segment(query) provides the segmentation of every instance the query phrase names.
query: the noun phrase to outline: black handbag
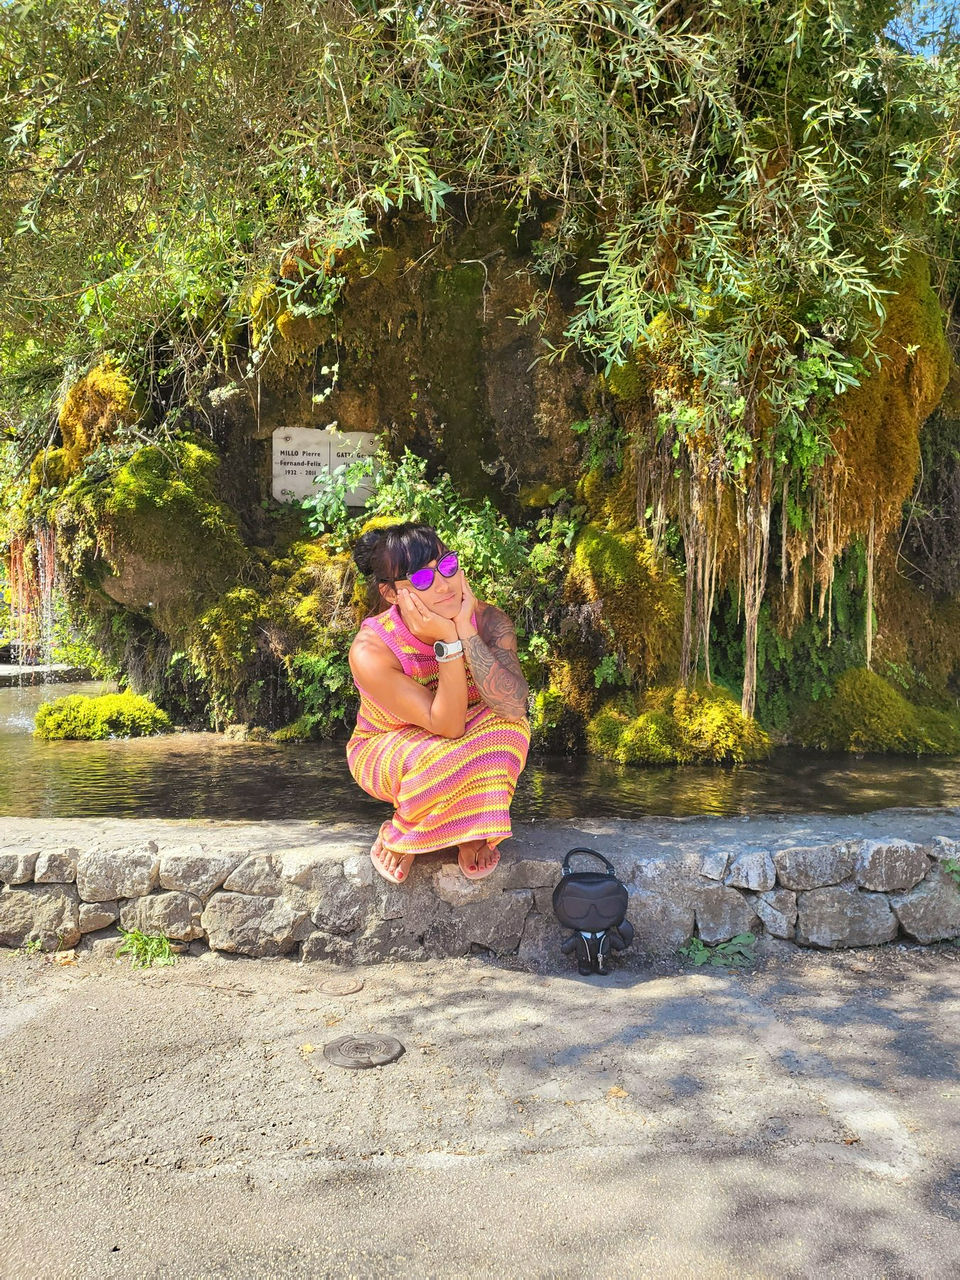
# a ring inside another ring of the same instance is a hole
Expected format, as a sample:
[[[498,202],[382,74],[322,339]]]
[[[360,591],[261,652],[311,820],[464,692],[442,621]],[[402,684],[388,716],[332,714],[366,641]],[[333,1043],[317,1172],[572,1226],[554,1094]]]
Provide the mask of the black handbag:
[[[576,948],[579,972],[582,976],[594,973],[605,975],[610,972],[609,962],[611,952],[625,949],[633,942],[634,928],[625,918],[628,905],[628,890],[617,877],[612,864],[602,855],[591,849],[575,848],[566,854],[563,864],[563,874],[553,893],[553,908],[560,924],[575,931],[562,945],[562,950],[567,956]],[[601,861],[608,871],[572,871],[568,864],[574,855],[588,855]]]

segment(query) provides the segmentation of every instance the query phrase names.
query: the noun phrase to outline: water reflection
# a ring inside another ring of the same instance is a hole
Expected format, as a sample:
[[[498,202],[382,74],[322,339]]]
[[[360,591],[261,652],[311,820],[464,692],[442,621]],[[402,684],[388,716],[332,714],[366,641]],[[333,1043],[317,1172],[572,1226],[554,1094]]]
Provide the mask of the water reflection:
[[[87,743],[40,742],[31,736],[33,717],[40,702],[66,692],[103,693],[110,685],[86,684],[0,689],[0,814],[15,816],[105,816],[236,819],[381,820],[386,807],[359,791],[347,772],[342,744],[279,745],[230,743],[218,735],[186,733],[149,738]],[[823,756],[782,749],[765,765],[639,769],[579,758],[532,757],[520,780],[512,813],[518,820],[605,817],[673,816],[811,812],[856,813],[894,806],[960,806],[960,763],[949,760],[926,762],[879,757]]]

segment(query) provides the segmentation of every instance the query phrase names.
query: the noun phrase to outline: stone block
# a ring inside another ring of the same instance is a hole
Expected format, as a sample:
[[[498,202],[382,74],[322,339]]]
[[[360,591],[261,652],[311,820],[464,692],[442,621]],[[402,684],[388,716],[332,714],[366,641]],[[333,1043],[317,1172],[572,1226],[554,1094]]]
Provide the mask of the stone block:
[[[935,836],[926,851],[937,861],[954,860],[960,862],[960,840],[943,836]]]
[[[262,896],[278,896],[283,892],[284,884],[276,870],[269,852],[264,851],[247,856],[225,879],[221,887],[228,892],[236,892]]]
[[[343,861],[343,875],[348,882],[358,888],[364,888],[372,886],[375,872],[369,853],[359,855],[355,854],[347,856]]]
[[[889,892],[908,890],[921,881],[931,865],[923,846],[915,843],[893,839],[883,840],[863,840],[857,855],[853,876],[860,887],[868,890]]]
[[[127,900],[120,906],[120,924],[124,930],[138,929],[145,934],[183,941],[189,941],[202,936],[204,931],[201,925],[202,900],[193,894],[177,891],[162,890],[151,894]]]
[[[79,902],[79,927],[81,934],[87,934],[110,926],[118,920],[120,910],[118,902],[89,903]]]
[[[796,940],[802,945],[831,948],[874,945],[892,940],[898,932],[898,922],[885,895],[863,891],[851,886],[834,886],[799,892]]]
[[[960,937],[960,889],[952,877],[939,866],[934,866],[923,882],[905,893],[891,895],[890,903],[905,932],[921,943],[930,943],[945,939]]]
[[[497,869],[489,879],[498,881],[500,890],[547,888],[552,890],[562,876],[562,867],[559,861],[551,859],[521,859],[513,860],[508,852],[503,851]],[[594,864],[597,870],[602,870],[601,864]]]
[[[723,881],[730,859],[730,850],[720,848],[710,848],[702,855],[700,866],[700,872],[705,878],[717,881]]]
[[[432,891],[440,900],[455,907],[467,903],[476,902],[502,893],[506,887],[500,873],[500,864],[492,874],[477,881],[470,881],[460,869],[456,861],[441,863],[432,870]]]
[[[655,955],[665,955],[673,952],[693,936],[695,921],[695,911],[693,905],[679,897],[639,889],[630,895],[626,919],[633,925],[635,932],[634,945],[648,954]]]
[[[518,945],[518,958],[522,963],[537,967],[553,964],[563,959],[560,948],[569,931],[562,928],[553,913],[546,915],[532,909],[526,916],[520,941]]]
[[[200,844],[182,848],[166,850],[160,857],[159,870],[159,884],[161,888],[193,894],[205,899],[216,889],[220,887],[233,870],[243,861],[242,855],[208,852]]]
[[[776,883],[776,871],[771,855],[767,850],[744,850],[733,859],[724,881],[727,886],[761,892],[772,890]]]
[[[752,932],[757,928],[758,920],[752,905],[738,889],[718,885],[714,887],[698,890],[695,911],[697,931],[701,940],[707,943],[724,942],[741,933]]]
[[[35,867],[39,853],[37,849],[9,848],[0,849],[0,881],[9,885],[15,885],[27,883],[33,879]]]
[[[38,883],[75,883],[80,850],[72,847],[66,847],[56,850],[44,850],[38,853],[33,876],[34,881]]]
[[[371,892],[359,889],[343,877],[329,879],[321,890],[312,895],[316,901],[310,913],[312,923],[323,930],[337,934],[348,934],[356,931],[373,912],[373,896]]]
[[[15,888],[7,887],[0,895],[0,946],[18,947],[28,940],[40,939],[44,951],[62,950],[75,946],[81,936],[79,925],[78,899],[75,887],[61,884],[31,885]]]
[[[333,854],[329,848],[315,849],[308,847],[298,847],[273,852],[273,861],[281,880],[307,890],[316,890],[322,888],[324,882],[331,877],[341,877],[343,872],[341,859]]]
[[[156,843],[151,840],[140,846],[106,850],[90,850],[80,855],[77,870],[77,888],[80,899],[90,902],[108,901],[145,895],[157,887],[160,860]]]
[[[409,935],[421,937],[428,952],[433,955],[466,955],[473,944],[502,955],[517,951],[523,932],[524,924],[533,904],[532,890],[511,890],[454,908],[436,912],[423,930],[411,925],[409,914],[404,917],[404,928]]]
[[[803,891],[838,884],[852,875],[860,841],[852,841],[812,846],[796,846],[778,850],[772,855],[780,886],[794,891]]]
[[[754,903],[754,907],[768,934],[773,937],[783,939],[793,939],[795,935],[795,928],[798,910],[796,893],[788,890],[775,890],[759,894]]]
[[[212,949],[258,957],[285,954],[296,947],[298,930],[309,917],[309,908],[305,905],[294,906],[283,897],[244,894],[218,890],[211,896],[199,920]]]

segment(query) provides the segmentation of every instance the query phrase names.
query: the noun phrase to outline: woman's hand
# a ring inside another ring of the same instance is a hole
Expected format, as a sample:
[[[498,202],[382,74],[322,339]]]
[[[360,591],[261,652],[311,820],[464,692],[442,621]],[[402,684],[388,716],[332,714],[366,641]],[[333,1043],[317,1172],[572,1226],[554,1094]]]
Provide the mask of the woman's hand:
[[[397,605],[403,621],[414,636],[430,644],[437,640],[452,641],[457,639],[457,629],[455,623],[449,619],[443,617],[427,607],[417,595],[406,588],[399,588],[397,592]]]
[[[455,619],[456,635],[463,638],[465,632],[468,637],[476,634],[476,628],[473,621],[473,614],[476,608],[477,600],[466,578],[465,574],[461,573],[462,600],[460,608]]]

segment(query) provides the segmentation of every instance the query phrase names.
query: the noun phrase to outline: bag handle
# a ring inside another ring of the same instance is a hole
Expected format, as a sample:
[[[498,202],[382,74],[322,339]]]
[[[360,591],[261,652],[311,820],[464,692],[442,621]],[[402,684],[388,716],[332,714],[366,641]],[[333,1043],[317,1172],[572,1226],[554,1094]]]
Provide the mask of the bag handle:
[[[565,876],[573,873],[568,865],[570,858],[576,855],[589,855],[602,861],[611,875],[615,875],[615,869],[613,865],[606,857],[592,849],[584,848],[576,848],[569,851],[566,855],[563,862],[563,875]]]

